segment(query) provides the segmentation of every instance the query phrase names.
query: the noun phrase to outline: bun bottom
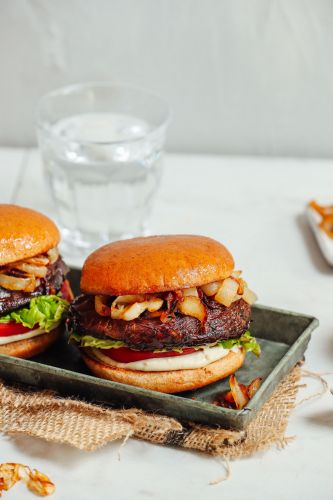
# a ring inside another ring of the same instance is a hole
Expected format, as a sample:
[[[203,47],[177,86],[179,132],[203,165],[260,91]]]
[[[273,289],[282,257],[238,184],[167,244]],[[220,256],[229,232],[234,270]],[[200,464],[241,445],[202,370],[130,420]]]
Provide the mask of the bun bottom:
[[[44,351],[59,338],[62,332],[61,325],[49,332],[27,339],[9,343],[4,345],[0,345],[0,354],[4,354],[10,356],[22,358],[30,358]]]
[[[174,393],[197,389],[224,378],[233,373],[242,366],[246,354],[244,349],[240,349],[236,352],[230,351],[228,355],[202,368],[192,369],[175,370],[158,372],[149,372],[130,370],[110,366],[105,364],[93,357],[92,351],[88,348],[80,348],[82,356],[85,363],[92,372],[98,377],[151,390],[167,393]]]

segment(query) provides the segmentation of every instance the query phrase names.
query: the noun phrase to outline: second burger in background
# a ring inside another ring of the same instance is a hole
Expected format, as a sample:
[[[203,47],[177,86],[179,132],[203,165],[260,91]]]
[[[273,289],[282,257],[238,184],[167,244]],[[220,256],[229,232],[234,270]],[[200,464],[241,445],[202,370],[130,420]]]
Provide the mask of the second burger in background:
[[[82,271],[81,288],[84,294],[76,298],[70,307],[68,325],[71,340],[80,346],[83,358],[88,367],[98,376],[119,382],[168,393],[174,393],[198,388],[223,378],[234,372],[243,364],[246,351],[260,352],[260,346],[248,331],[251,313],[251,305],[257,298],[248,288],[239,271],[235,271],[233,258],[227,249],[220,243],[207,237],[186,235],[137,238],[111,243],[95,251],[87,258]]]
[[[60,325],[69,307],[69,302],[73,297],[69,282],[65,279],[68,270],[59,253],[57,246],[60,240],[60,234],[54,223],[48,218],[42,214],[33,210],[14,205],[0,204],[0,354],[5,354],[16,357],[29,358],[43,351],[53,343],[61,334],[61,329]]]

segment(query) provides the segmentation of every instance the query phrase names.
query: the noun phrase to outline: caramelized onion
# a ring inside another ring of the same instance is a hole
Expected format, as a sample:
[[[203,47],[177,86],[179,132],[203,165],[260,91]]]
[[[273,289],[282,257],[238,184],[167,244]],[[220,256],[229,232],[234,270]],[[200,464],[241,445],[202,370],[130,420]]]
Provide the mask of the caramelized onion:
[[[13,264],[12,268],[15,269],[23,271],[27,274],[30,275],[40,278],[45,278],[47,273],[47,267],[43,266],[38,266],[29,264],[25,262],[19,262],[14,264]]]
[[[55,263],[56,261],[59,257],[59,251],[57,247],[53,247],[55,248],[50,249],[47,253],[49,260],[51,264]]]
[[[104,317],[110,316],[111,312],[111,308],[107,305],[108,297],[101,295],[96,295],[95,298],[95,309],[98,314]]]
[[[0,273],[0,286],[10,290],[16,291],[33,292],[37,286],[39,286],[40,282],[39,278],[45,278],[48,271],[47,266],[51,260],[44,255],[37,255],[37,256],[25,259],[21,261],[15,262],[4,267]],[[52,258],[55,258],[55,255],[59,256],[57,248],[49,250],[48,254],[50,253]]]
[[[242,296],[243,300],[246,302],[250,305],[252,305],[257,300],[257,296],[253,291],[246,287]]]
[[[238,288],[238,282],[231,278],[226,278],[228,279],[223,280],[222,284],[219,289],[214,298],[219,303],[227,307],[229,307],[233,301],[236,294],[237,294]]]
[[[135,295],[125,295],[119,296],[114,300],[113,305],[122,304],[132,304],[136,302],[144,302],[145,300],[145,296],[142,294],[139,294]]]
[[[116,297],[110,308],[106,305],[105,299],[101,296],[95,297],[95,307],[97,312],[104,316],[111,314],[112,319],[122,319],[128,321],[138,318],[145,310],[150,317],[159,317],[162,322],[167,321],[171,314],[176,310],[185,315],[192,316],[203,322],[206,317],[206,310],[204,305],[200,298],[202,295],[200,290],[200,297],[197,287],[175,290],[164,295],[156,296],[148,294],[141,294],[125,295]],[[240,276],[242,271],[233,271],[229,278],[219,281],[209,283],[201,286],[200,288],[204,294],[215,299],[219,303],[228,307],[234,302],[243,298],[247,303],[252,304],[257,298],[253,291],[248,289],[245,281]],[[161,310],[165,299],[166,303],[166,309]]]
[[[0,274],[0,286],[5,288],[9,290],[17,291],[32,292],[39,284],[39,280],[37,280],[33,277],[23,278],[21,277],[11,276],[4,274]]]
[[[217,282],[213,282],[203,285],[200,287],[204,294],[210,297],[215,295],[220,287],[222,282],[220,281],[215,281]]]
[[[155,312],[159,310],[162,307],[163,303],[163,299],[155,297],[152,298],[146,302],[147,306],[146,306],[148,311],[151,312]]]
[[[198,292],[196,288],[187,288],[182,290],[183,297],[191,296],[198,297]]]
[[[152,312],[149,312],[148,315],[149,318],[161,318],[161,317],[163,313],[162,311],[156,311]],[[165,310],[164,312],[166,312]],[[161,320],[162,322],[162,319]]]
[[[115,299],[112,304],[111,309],[111,317],[114,319],[122,319],[128,321],[138,318],[144,311],[148,310],[150,313],[158,311],[163,305],[163,299],[153,296],[150,297],[149,300],[145,300],[141,301],[143,295],[130,295],[126,296],[120,296]],[[133,302],[133,299],[137,298],[140,300],[130,303],[130,297]]]
[[[246,286],[246,282],[241,278],[239,278],[235,280],[238,284],[238,288],[237,293],[239,295],[243,295]]]
[[[198,297],[188,296],[178,303],[177,308],[182,314],[194,317],[201,321],[201,322],[205,320],[206,314],[205,306]]]
[[[46,266],[49,264],[49,260],[47,257],[43,256],[36,256],[38,257],[33,257],[25,260],[26,263],[31,265],[38,266]]]
[[[144,302],[136,302],[125,308],[122,317],[123,320],[128,321],[138,318],[146,309],[148,305]]]
[[[111,318],[114,319],[124,319],[122,318],[124,311],[125,313],[125,306],[120,305],[119,307],[115,307],[111,306]]]

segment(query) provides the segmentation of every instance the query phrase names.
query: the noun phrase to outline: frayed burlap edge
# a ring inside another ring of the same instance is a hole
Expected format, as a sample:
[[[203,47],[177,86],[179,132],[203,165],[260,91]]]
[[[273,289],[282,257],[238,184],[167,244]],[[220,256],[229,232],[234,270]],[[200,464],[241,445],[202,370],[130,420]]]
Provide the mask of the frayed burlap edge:
[[[184,425],[175,419],[146,412],[137,409],[117,410],[86,403],[72,399],[58,397],[51,392],[24,392],[0,383],[0,428],[3,433],[10,435],[24,434],[44,439],[51,442],[64,443],[86,451],[92,451],[114,440],[133,437],[160,444],[178,446],[228,458],[236,458],[250,455],[273,444],[282,447],[289,441],[285,434],[290,412],[294,407],[301,374],[300,367],[296,366],[290,374],[282,381],[266,404],[261,409],[245,431],[232,431],[219,428],[213,428],[189,423]]]

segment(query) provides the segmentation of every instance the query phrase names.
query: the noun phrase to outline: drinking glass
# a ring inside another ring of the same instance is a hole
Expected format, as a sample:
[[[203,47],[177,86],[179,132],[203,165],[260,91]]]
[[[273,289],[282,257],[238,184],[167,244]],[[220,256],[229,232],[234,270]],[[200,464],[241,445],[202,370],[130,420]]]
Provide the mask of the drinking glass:
[[[90,252],[104,243],[148,233],[148,219],[161,177],[163,156],[167,127],[170,120],[170,111],[165,101],[158,96],[144,90],[128,86],[105,83],[90,83],[68,86],[52,92],[41,98],[37,110],[37,137],[42,156],[47,184],[56,209],[57,218],[62,232],[62,251],[69,262],[74,262],[79,266]]]

